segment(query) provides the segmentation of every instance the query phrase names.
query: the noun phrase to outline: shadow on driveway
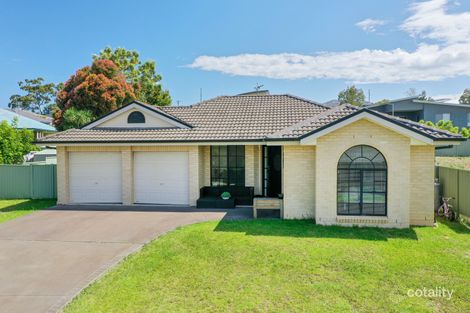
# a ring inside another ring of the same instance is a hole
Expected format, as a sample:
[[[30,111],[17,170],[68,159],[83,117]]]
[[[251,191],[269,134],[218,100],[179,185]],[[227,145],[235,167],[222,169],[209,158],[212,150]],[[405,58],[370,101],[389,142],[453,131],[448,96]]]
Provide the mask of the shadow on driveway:
[[[143,205],[134,205],[130,206],[118,205],[101,205],[91,204],[89,205],[59,205],[48,208],[47,210],[72,211],[94,211],[127,212],[157,212],[180,213],[226,213],[222,219],[223,220],[245,220],[252,219],[252,207],[239,207],[232,209],[199,209],[194,207],[186,206]]]

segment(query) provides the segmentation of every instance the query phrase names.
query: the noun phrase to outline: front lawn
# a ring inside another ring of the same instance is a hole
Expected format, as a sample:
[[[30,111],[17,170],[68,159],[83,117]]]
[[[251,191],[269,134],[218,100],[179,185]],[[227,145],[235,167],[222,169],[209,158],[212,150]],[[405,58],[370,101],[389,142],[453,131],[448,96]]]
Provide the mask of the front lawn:
[[[55,199],[35,200],[25,199],[15,200],[0,200],[0,223],[17,218],[18,217],[29,214],[35,211],[55,205],[56,201]]]
[[[305,312],[470,312],[470,231],[459,224],[441,224],[436,228],[424,227],[402,230],[386,230],[374,228],[351,228],[318,226],[309,221],[256,220],[211,222],[192,225],[176,230],[145,246],[143,250],[129,257],[104,277],[88,288],[66,308],[66,312]],[[453,290],[452,297],[409,297],[408,291],[441,288]]]

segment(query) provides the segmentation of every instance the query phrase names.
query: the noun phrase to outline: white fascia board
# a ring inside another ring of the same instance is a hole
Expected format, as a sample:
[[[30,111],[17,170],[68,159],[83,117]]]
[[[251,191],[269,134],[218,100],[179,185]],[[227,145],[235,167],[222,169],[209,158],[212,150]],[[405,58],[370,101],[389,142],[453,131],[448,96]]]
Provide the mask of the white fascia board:
[[[270,146],[279,146],[294,145],[298,145],[301,143],[297,140],[288,141],[290,140],[286,141],[268,141],[264,142],[265,145]]]
[[[140,142],[132,143],[109,143],[105,142],[99,143],[68,143],[54,144],[57,146],[85,146],[83,147],[90,146],[207,146],[230,145],[246,145],[244,146],[253,145],[264,145],[267,143],[263,141],[257,141],[255,142],[165,142],[160,142],[138,143]]]
[[[336,130],[346,126],[359,120],[364,119],[389,129],[403,135],[413,139],[414,145],[421,141],[421,144],[429,144],[433,145],[434,141],[430,138],[407,129],[396,124],[371,114],[367,112],[362,112],[358,114],[333,125],[300,140],[300,144],[305,145],[315,145],[317,138],[321,137]]]
[[[85,129],[92,129],[107,121],[112,119],[119,115],[134,109],[144,111],[149,114],[155,117],[163,120],[177,127],[184,129],[188,129],[189,127],[174,120],[167,117],[163,114],[158,113],[150,109],[136,103],[132,103],[120,109],[119,109],[108,115],[82,128]]]

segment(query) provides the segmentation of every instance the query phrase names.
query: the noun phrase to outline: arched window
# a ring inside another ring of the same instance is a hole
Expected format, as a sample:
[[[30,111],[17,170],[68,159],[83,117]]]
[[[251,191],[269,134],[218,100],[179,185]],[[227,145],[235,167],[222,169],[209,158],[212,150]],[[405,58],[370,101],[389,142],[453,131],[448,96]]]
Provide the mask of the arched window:
[[[128,115],[128,120],[127,118],[128,123],[145,123],[145,117],[141,112],[135,111]]]
[[[351,148],[344,152],[338,163],[337,178],[337,215],[356,215],[383,216],[387,216],[387,164],[383,155],[376,149],[370,146],[364,145],[359,145]]]

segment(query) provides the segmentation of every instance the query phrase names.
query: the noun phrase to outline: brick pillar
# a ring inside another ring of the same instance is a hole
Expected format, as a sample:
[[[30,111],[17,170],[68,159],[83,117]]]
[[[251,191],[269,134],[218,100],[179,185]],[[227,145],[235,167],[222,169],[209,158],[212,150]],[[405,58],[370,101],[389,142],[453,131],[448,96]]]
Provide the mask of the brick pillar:
[[[189,155],[189,203],[191,206],[195,206],[196,202],[199,197],[199,185],[200,187],[199,180],[200,179],[199,172],[199,150],[198,146],[190,146],[188,151]]]
[[[254,150],[254,146],[252,145],[248,145],[246,146],[245,147],[245,186],[254,187],[255,185],[255,175],[254,163],[255,159]]]
[[[57,149],[57,204],[68,204],[70,200],[69,199],[69,160],[68,153],[65,146],[58,146]]]
[[[122,163],[122,201],[123,205],[132,205],[134,202],[134,195],[133,191],[134,187],[133,176],[133,153],[130,146],[123,148],[121,157]]]

